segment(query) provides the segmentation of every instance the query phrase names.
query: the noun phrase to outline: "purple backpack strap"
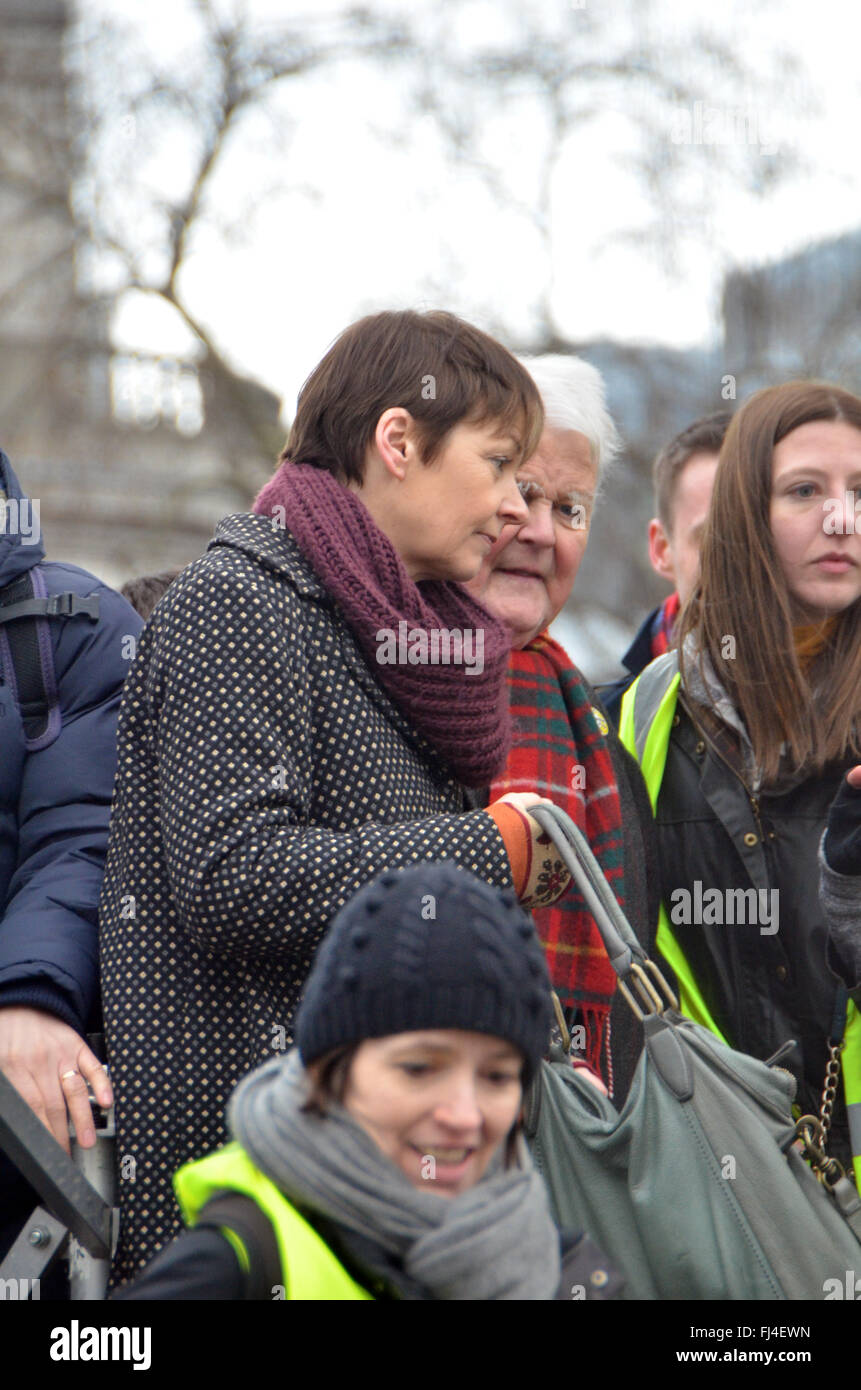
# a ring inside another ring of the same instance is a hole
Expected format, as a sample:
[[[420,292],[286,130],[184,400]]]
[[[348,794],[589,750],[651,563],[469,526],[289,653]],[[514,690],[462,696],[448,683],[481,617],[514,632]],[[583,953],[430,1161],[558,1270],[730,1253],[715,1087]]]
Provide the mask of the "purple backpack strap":
[[[48,746],[58,737],[61,726],[61,714],[49,620],[84,614],[94,621],[98,619],[99,601],[96,595],[84,597],[68,592],[49,596],[41,568],[37,565],[0,591],[0,658],[21,712],[27,752],[36,752]]]

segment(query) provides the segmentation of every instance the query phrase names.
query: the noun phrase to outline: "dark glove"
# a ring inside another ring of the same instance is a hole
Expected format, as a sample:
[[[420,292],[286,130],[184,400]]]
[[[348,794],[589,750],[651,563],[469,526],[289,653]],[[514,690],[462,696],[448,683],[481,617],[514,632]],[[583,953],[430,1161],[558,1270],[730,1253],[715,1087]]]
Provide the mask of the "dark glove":
[[[823,848],[828,866],[833,870],[844,875],[855,876],[861,875],[861,787],[852,787],[845,778],[830,808]]]

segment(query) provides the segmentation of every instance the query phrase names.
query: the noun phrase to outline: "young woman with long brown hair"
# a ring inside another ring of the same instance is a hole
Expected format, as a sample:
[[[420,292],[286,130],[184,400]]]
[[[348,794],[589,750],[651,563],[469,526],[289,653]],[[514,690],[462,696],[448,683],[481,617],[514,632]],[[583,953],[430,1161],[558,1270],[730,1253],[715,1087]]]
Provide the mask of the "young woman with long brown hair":
[[[861,505],[861,399],[829,384],[793,382],[760,391],[736,414],[723,445],[702,546],[700,582],[680,618],[678,648],[650,665],[624,699],[621,737],[640,759],[655,809],[660,851],[663,906],[659,945],[678,976],[683,1009],[740,1049],[765,1059],[782,1049],[781,1063],[796,1075],[800,1112],[820,1114],[827,1066],[841,1064],[845,1086],[830,1092],[828,1151],[848,1165],[852,1155],[861,1169],[861,1143],[849,1134],[849,1115],[861,1114],[861,1043],[858,1012],[828,965],[827,924],[819,903],[817,854],[830,806],[861,756]]]

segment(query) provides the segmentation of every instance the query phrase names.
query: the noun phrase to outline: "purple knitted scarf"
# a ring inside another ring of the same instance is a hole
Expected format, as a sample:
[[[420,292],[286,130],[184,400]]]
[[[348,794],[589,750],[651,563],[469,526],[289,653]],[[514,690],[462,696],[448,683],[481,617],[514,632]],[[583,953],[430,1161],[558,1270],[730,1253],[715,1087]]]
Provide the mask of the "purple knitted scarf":
[[[509,704],[506,677],[510,644],[504,627],[456,582],[411,580],[396,550],[357,495],[327,471],[285,461],[256,498],[253,512],[278,518],[293,535],[303,555],[344,614],[371,671],[412,724],[446,760],[461,783],[470,788],[485,787],[504,766],[510,742]]]

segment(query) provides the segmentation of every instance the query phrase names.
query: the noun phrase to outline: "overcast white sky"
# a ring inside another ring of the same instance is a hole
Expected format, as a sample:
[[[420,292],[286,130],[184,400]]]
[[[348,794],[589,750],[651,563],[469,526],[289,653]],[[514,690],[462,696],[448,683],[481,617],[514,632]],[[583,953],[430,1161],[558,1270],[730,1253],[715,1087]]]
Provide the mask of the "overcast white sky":
[[[292,86],[287,109],[300,118],[285,156],[258,128],[228,165],[218,191],[223,208],[241,208],[247,196],[288,176],[293,188],[305,185],[318,191],[271,197],[229,245],[214,234],[201,237],[186,270],[185,293],[235,364],[282,395],[288,418],[299,386],[337,332],[362,312],[395,305],[442,305],[477,320],[502,311],[512,334],[527,332],[536,281],[537,240],[524,221],[495,210],[477,180],[448,164],[430,130],[418,127],[408,142],[397,142],[403,71],[303,78],[301,105]],[[819,112],[787,88],[788,111],[779,121],[750,94],[763,161],[795,148],[810,166],[761,202],[724,188],[701,225],[690,227],[683,244],[680,271],[669,279],[647,245],[614,245],[613,233],[639,223],[637,191],[607,157],[625,136],[610,116],[574,147],[559,181],[554,211],[558,256],[554,300],[559,323],[574,339],[603,336],[684,346],[714,334],[720,277],[729,264],[764,261],[861,224],[859,16],[844,0],[778,0],[753,14],[738,1],[686,0],[683,20],[700,17],[712,24],[742,58],[765,61],[776,38],[803,60],[805,85],[819,99]],[[180,55],[195,39],[191,0],[78,0],[79,7],[125,18],[152,52]],[[118,345],[157,351],[181,351],[186,340],[167,315],[137,300],[124,303],[115,320]],[[324,0],[300,6],[290,0],[248,0],[247,10],[264,21],[340,9]],[[531,131],[523,126],[507,131],[511,165],[529,187]],[[678,0],[656,0],[656,27],[680,23]],[[472,13],[491,34],[504,11],[488,0]],[[589,0],[626,22],[638,0]],[[160,173],[169,182],[180,174],[165,157]],[[370,9],[398,12],[389,0],[371,0]],[[557,0],[527,0],[532,11]]]

